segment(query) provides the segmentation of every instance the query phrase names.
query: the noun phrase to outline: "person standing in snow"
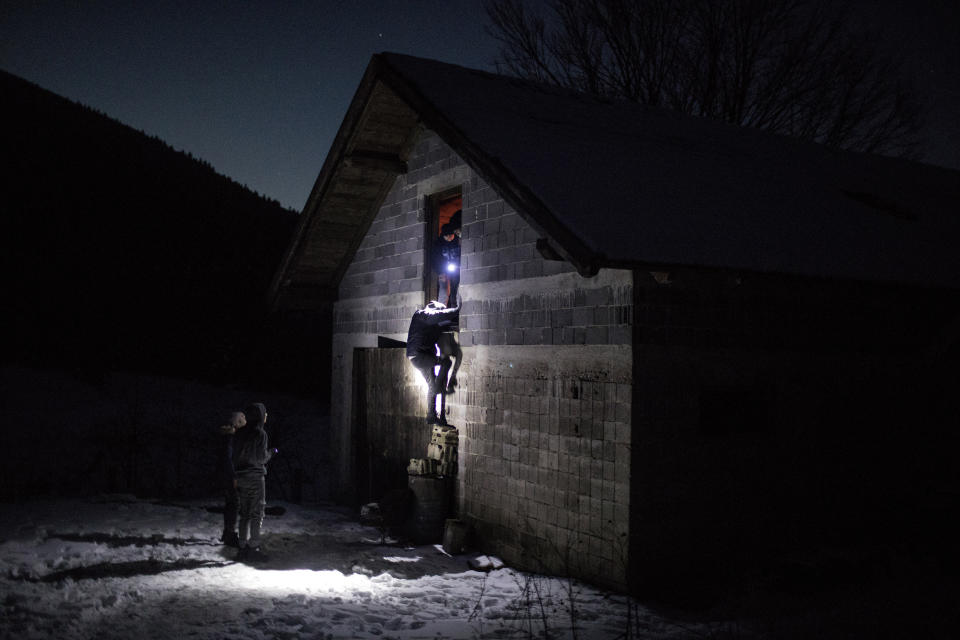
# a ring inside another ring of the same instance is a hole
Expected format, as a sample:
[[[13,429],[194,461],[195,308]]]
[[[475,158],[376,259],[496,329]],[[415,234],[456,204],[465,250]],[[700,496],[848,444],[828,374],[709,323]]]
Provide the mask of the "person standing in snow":
[[[446,424],[445,415],[436,413],[436,396],[444,394],[447,386],[447,376],[451,366],[451,360],[449,356],[438,357],[438,342],[445,331],[452,331],[457,326],[460,307],[448,308],[440,302],[432,301],[422,309],[418,309],[412,316],[408,331],[406,353],[411,363],[421,374],[427,385],[427,424]],[[441,365],[440,375],[434,374],[437,363]]]
[[[236,478],[233,471],[232,455],[234,434],[246,425],[246,418],[243,412],[236,411],[231,414],[229,422],[219,428],[221,435],[225,437],[226,442],[222,449],[222,453],[218,465],[223,484],[225,500],[224,509],[223,530],[221,541],[227,546],[238,547],[237,520],[239,507]]]
[[[235,433],[233,442],[232,461],[239,501],[239,549],[236,560],[265,560],[260,543],[261,528],[264,516],[265,500],[265,484],[266,466],[275,451],[269,449],[267,435],[264,428],[268,413],[262,403],[254,403],[244,410],[248,424]]]

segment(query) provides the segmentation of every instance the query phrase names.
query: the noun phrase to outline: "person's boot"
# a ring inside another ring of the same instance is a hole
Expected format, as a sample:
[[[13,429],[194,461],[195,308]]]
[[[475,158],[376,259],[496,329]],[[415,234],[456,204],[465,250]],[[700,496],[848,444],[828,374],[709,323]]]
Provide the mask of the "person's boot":
[[[238,562],[243,562],[249,559],[251,551],[250,547],[246,546],[242,546],[238,551],[234,559]]]
[[[239,547],[239,538],[237,533],[232,531],[226,531],[221,535],[221,540],[225,546],[237,548]]]

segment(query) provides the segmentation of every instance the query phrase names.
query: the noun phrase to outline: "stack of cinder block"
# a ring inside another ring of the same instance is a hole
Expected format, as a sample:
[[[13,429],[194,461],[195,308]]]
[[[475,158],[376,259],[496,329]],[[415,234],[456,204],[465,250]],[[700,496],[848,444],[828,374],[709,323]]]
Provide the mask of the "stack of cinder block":
[[[414,458],[411,459],[407,469],[408,475],[414,475],[418,476],[429,475],[436,475],[439,461],[431,459],[420,459]]]
[[[455,427],[438,425],[433,427],[432,438],[427,450],[427,459],[411,459],[408,468],[408,475],[428,475],[451,476],[455,475],[457,471],[458,453],[458,431]]]
[[[456,474],[458,457],[458,432],[456,428],[448,426],[434,426],[431,442],[428,448],[428,459],[438,460],[438,474],[442,476],[452,476]]]

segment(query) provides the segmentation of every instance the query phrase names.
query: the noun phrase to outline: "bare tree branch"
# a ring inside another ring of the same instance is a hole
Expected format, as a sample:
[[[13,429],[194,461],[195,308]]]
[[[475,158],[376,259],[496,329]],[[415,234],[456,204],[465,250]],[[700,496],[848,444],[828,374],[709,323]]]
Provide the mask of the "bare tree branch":
[[[484,6],[491,23],[487,30],[501,45],[498,67],[507,73],[608,98],[623,99],[823,143],[831,147],[908,156],[917,148],[920,116],[916,100],[904,84],[896,62],[883,57],[866,34],[853,30],[845,14],[824,0],[550,0],[539,4],[516,0],[485,0]]]

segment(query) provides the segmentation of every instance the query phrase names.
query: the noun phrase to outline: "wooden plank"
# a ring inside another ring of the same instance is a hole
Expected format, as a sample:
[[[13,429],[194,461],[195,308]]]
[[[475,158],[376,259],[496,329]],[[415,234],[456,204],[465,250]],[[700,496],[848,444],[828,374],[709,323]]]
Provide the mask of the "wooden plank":
[[[372,170],[398,174],[407,172],[407,164],[398,156],[394,153],[389,153],[374,149],[355,149],[344,160],[347,167],[360,167]],[[352,186],[357,184],[351,181],[349,184]],[[346,175],[342,178],[346,181]],[[368,180],[368,176],[363,177]]]

